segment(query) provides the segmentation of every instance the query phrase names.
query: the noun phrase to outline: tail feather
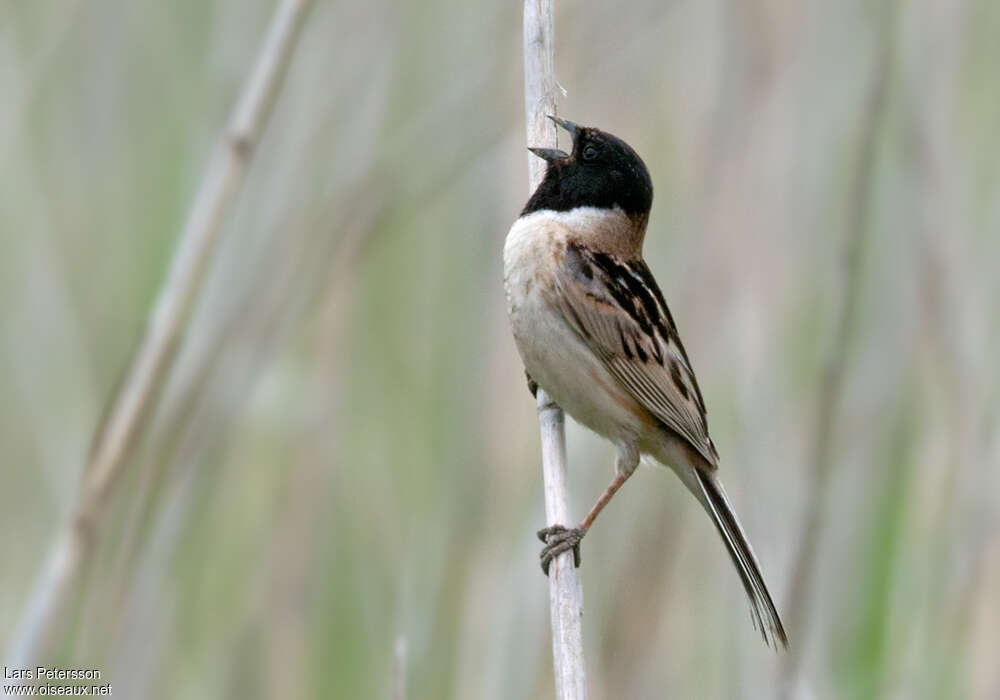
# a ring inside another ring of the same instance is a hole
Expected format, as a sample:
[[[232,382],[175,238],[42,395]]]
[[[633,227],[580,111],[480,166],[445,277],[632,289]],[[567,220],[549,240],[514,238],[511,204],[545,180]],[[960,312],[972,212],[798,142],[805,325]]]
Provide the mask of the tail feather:
[[[721,483],[713,474],[694,468],[701,494],[696,493],[711,516],[727,548],[729,554],[740,576],[750,604],[752,620],[767,644],[776,648],[778,641],[786,650],[788,646],[786,634],[775,606],[764,581],[755,555]]]

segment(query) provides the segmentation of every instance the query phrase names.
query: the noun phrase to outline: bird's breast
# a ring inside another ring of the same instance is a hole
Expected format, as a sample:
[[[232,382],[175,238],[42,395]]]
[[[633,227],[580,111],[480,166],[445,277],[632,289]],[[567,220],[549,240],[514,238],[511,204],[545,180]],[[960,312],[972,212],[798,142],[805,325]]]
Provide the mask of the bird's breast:
[[[533,216],[519,218],[511,228],[506,239],[504,249],[504,281],[509,315],[513,321],[515,315],[523,311],[527,305],[537,303],[545,294],[546,286],[554,284],[554,259],[558,254],[563,238],[555,227],[547,225],[544,220]]]
[[[646,414],[622,388],[599,359],[573,330],[560,311],[556,287],[559,265],[564,264],[567,242],[574,232],[543,216],[531,215],[515,222],[507,237],[504,248],[504,278],[508,313],[517,348],[528,373],[564,409],[578,421],[605,436],[617,440],[625,435],[638,433],[648,420]]]

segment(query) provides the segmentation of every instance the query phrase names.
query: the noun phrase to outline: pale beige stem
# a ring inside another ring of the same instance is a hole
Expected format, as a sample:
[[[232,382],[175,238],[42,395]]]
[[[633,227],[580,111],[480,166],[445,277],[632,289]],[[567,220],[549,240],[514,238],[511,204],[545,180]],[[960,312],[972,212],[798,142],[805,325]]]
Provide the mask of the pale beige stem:
[[[66,624],[66,605],[72,598],[94,545],[95,533],[107,495],[120,476],[121,469],[159,389],[174,348],[189,315],[209,261],[245,179],[254,150],[273,109],[312,0],[284,0],[278,6],[255,65],[228,126],[209,163],[143,337],[116,394],[112,397],[105,421],[97,431],[82,480],[80,498],[68,527],[59,535],[33,591],[9,654],[9,666],[26,667],[43,660],[57,630]]]
[[[550,605],[556,699],[561,700],[581,700],[587,697],[582,636],[583,595],[571,552],[565,552],[552,560],[549,571]],[[554,73],[553,0],[526,0],[524,6],[523,39],[524,43],[525,98],[527,145],[535,147],[557,147],[555,126],[546,116],[555,114],[556,81]],[[568,502],[564,417],[562,410],[540,388],[536,394],[541,436],[546,518],[548,525],[572,526]],[[529,155],[530,190],[534,190],[544,176],[545,162],[533,155]]]
[[[791,569],[786,617],[789,624],[789,650],[782,662],[782,698],[794,698],[804,694],[800,676],[807,646],[810,598],[817,566],[821,532],[825,522],[828,487],[835,457],[835,429],[845,383],[848,356],[855,327],[861,287],[862,253],[869,226],[877,148],[885,116],[894,50],[896,7],[895,2],[886,7],[873,79],[866,100],[858,133],[858,148],[852,176],[839,289],[838,308],[818,394],[804,518],[798,550]]]

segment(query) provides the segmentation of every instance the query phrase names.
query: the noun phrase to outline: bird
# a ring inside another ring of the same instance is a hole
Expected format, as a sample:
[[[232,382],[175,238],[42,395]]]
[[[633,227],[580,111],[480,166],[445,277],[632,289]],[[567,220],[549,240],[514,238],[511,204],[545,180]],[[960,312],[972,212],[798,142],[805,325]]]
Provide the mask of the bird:
[[[576,566],[580,566],[580,543],[599,514],[635,471],[644,456],[672,469],[711,518],[738,573],[750,605],[752,622],[768,645],[788,647],[787,636],[753,550],[719,477],[719,456],[708,430],[706,406],[692,366],[662,292],[643,257],[643,245],[653,197],[652,179],[644,162],[632,147],[611,133],[552,116],[548,117],[572,137],[572,151],[531,147],[529,151],[546,162],[546,173],[506,235],[503,252],[504,285],[509,323],[533,393],[537,386],[576,421],[612,442],[617,449],[614,478],[583,520],[573,529],[560,524],[540,530],[542,567],[546,574],[553,558],[572,549]]]

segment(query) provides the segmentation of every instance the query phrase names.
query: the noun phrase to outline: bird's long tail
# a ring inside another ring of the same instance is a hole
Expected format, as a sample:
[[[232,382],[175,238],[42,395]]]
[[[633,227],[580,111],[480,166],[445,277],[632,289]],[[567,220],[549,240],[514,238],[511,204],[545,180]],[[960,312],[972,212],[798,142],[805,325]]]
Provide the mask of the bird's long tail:
[[[729,554],[740,576],[750,604],[752,620],[768,645],[776,648],[779,642],[786,649],[788,645],[786,634],[776,608],[765,583],[754,552],[731,505],[721,482],[713,473],[693,468],[700,493],[692,489],[712,518],[727,548]]]

